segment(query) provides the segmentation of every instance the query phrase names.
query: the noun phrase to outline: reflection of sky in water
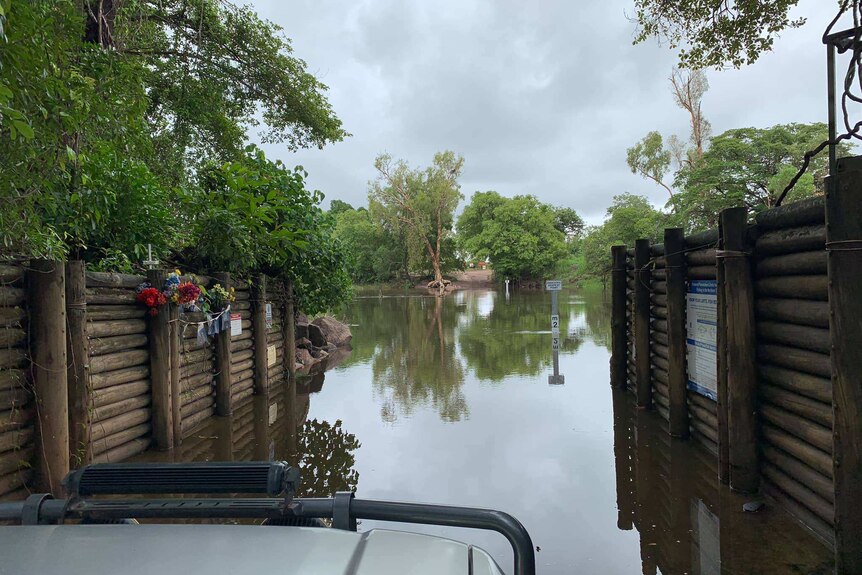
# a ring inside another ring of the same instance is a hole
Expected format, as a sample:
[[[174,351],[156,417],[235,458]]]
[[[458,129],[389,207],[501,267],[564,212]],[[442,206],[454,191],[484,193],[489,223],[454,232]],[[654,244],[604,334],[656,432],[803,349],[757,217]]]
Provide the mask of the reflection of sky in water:
[[[566,386],[548,386],[551,371],[550,299],[545,292],[514,292],[508,302],[494,292],[455,292],[436,310],[434,299],[426,299],[412,311],[389,307],[377,317],[371,309],[355,310],[355,315],[398,323],[371,336],[376,342],[361,341],[369,327],[362,318],[354,332],[354,357],[328,375],[322,392],[311,399],[311,415],[324,419],[340,418],[363,445],[356,453],[360,497],[412,500],[500,508],[523,520],[541,551],[537,556],[540,573],[618,573],[639,571],[639,555],[636,534],[616,530],[611,404],[608,392],[607,349],[590,342],[590,336],[564,335],[582,332],[588,324],[582,301],[573,305],[563,296],[559,305],[564,338],[559,371],[566,375]],[[508,571],[511,553],[505,540],[495,534],[430,527],[410,528],[467,540],[488,549]],[[441,419],[441,408],[461,397],[467,412],[454,422]],[[384,355],[398,363],[397,374],[364,357],[363,345],[379,359]],[[601,295],[592,299],[593,318],[604,318]],[[441,333],[444,365],[426,369],[423,361],[440,361]],[[416,401],[407,409],[398,399]],[[435,317],[443,318],[442,330],[438,330]],[[421,384],[430,387],[426,394],[418,391]],[[381,414],[394,418],[383,424]]]

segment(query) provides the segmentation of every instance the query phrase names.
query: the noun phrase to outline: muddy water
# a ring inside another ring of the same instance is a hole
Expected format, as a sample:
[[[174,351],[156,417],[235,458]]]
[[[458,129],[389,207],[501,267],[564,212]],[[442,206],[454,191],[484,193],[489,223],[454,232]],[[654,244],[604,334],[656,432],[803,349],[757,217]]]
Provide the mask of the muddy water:
[[[356,489],[358,497],[490,507],[510,512],[525,524],[536,546],[540,574],[577,573],[830,573],[830,551],[789,518],[769,505],[755,515],[742,513],[743,500],[717,485],[714,458],[694,445],[670,441],[656,415],[635,410],[628,396],[612,394],[608,382],[609,304],[601,290],[562,293],[560,300],[561,334],[556,362],[549,328],[550,300],[544,293],[458,292],[442,300],[404,292],[361,294],[346,313],[354,334],[352,353],[334,357],[329,370],[300,380],[295,392],[289,386],[277,385],[269,399],[257,398],[238,408],[232,419],[218,418],[186,440],[174,460],[285,459],[302,466],[305,494],[322,496],[337,490]],[[512,563],[508,544],[498,535],[477,531],[416,526],[410,529],[466,540],[487,549],[507,571]],[[548,385],[555,365],[565,384]],[[359,529],[386,526],[366,520]]]

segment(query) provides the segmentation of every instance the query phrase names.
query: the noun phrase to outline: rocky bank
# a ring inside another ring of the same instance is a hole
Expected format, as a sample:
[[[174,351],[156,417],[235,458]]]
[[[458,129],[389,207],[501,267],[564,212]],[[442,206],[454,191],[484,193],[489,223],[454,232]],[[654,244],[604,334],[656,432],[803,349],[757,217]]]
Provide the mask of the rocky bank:
[[[321,362],[340,351],[349,351],[352,335],[348,326],[329,316],[319,317],[310,322],[305,314],[299,313],[296,323],[296,370],[304,372],[309,371],[312,366]]]

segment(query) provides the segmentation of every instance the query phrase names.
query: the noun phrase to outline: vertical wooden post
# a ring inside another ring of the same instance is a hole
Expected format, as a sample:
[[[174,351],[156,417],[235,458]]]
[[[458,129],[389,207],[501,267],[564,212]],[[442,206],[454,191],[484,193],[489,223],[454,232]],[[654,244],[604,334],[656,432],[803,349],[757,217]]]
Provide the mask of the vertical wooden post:
[[[611,383],[613,387],[620,389],[626,389],[627,369],[626,313],[626,246],[620,245],[611,247],[612,253],[612,330]]]
[[[652,396],[650,370],[650,344],[649,340],[650,326],[650,284],[651,272],[649,266],[649,240],[645,239],[636,240],[635,251],[634,327],[635,347],[635,357],[637,404],[639,408],[649,409],[652,405]]]
[[[296,334],[295,313],[294,290],[292,280],[287,280],[285,286],[285,300],[284,319],[283,323],[285,331],[284,338],[285,346],[284,355],[287,371],[293,387],[296,374]]]
[[[70,261],[65,264],[65,288],[68,330],[67,335],[67,377],[68,389],[70,456],[72,465],[76,467],[88,464],[92,459],[92,451],[90,443],[90,423],[89,409],[90,405],[89,350],[86,321],[86,281],[84,261]]]
[[[265,317],[266,298],[267,298],[266,276],[261,274],[255,278],[252,288],[252,323],[254,347],[254,394],[264,394],[268,391],[267,332]]]
[[[170,331],[170,313],[167,307],[163,307],[158,314],[149,318],[149,339],[150,367],[152,391],[152,430],[154,443],[157,449],[167,450],[174,446],[171,400]],[[167,277],[167,271],[160,269],[147,271],[147,277],[150,284],[157,289],[162,289]]]
[[[859,355],[862,344],[862,299],[858,296],[862,281],[862,219],[859,214],[862,203],[862,157],[838,159],[837,175],[829,179],[827,184],[826,209],[831,349],[833,391],[834,432],[833,436],[835,507],[836,572],[840,575],[862,573],[862,441],[862,362]]]
[[[61,481],[70,470],[67,360],[65,282],[65,269],[62,262],[43,260],[33,260],[28,274],[32,368],[38,418],[37,441],[38,489],[58,495],[62,493]]]
[[[170,305],[169,328],[170,383],[170,388],[173,436],[173,447],[181,446],[182,440],[181,385],[180,355],[182,332],[179,320],[179,306]]]
[[[216,337],[216,414],[222,416],[228,416],[232,414],[231,391],[231,337],[230,330],[219,331]],[[230,290],[231,277],[229,272],[214,273],[215,281],[226,289]]]
[[[670,228],[665,230],[664,237],[666,266],[668,378],[669,412],[669,431],[672,436],[684,438],[689,437],[689,423],[687,402],[686,345],[686,268],[684,232],[682,228]]]
[[[718,462],[718,476],[721,483],[728,484],[730,479],[729,450],[728,423],[727,358],[727,331],[725,289],[725,259],[717,256],[716,260],[717,310],[717,327],[716,340],[717,366],[717,404]],[[719,225],[719,249],[724,249],[721,230]]]
[[[749,247],[747,237],[747,211],[744,207],[724,209],[720,215],[723,251],[720,255],[724,260],[724,297],[726,324],[727,366],[727,418],[729,477],[731,489],[751,494],[757,490],[759,483],[757,436],[757,378],[755,352],[755,334],[754,297],[750,265],[747,253]]]

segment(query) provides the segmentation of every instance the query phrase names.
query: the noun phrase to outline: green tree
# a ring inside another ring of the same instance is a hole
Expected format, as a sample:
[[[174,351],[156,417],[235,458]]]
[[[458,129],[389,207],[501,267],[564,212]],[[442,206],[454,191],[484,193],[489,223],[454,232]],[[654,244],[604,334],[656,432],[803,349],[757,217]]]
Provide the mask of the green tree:
[[[671,162],[671,152],[664,149],[662,135],[656,131],[651,131],[643,139],[632,147],[627,149],[627,163],[632,172],[652,181],[665,189],[672,198],[674,192],[668,185],[664,183],[664,179],[668,174]]]
[[[565,234],[568,239],[578,239],[583,235],[585,228],[585,223],[581,217],[574,209],[566,207],[554,208],[555,228]]]
[[[292,54],[290,43],[276,26],[257,17],[252,10],[213,0],[195,2],[132,0],[68,0],[20,2],[0,1],[0,129],[10,137],[0,138],[0,155],[4,160],[4,176],[0,181],[0,224],[4,253],[61,257],[71,250],[85,258],[113,247],[101,243],[115,238],[98,230],[105,223],[128,215],[117,207],[116,171],[103,169],[110,164],[132,176],[125,188],[141,182],[140,190],[122,197],[122,210],[133,209],[142,217],[157,204],[165,203],[177,229],[185,224],[184,216],[170,199],[178,187],[192,193],[200,166],[233,161],[243,156],[247,129],[263,119],[265,141],[282,142],[290,148],[324,145],[347,136],[325,98],[326,87],[306,71],[306,65]],[[142,233],[122,246],[129,258],[145,242],[161,249],[160,242]],[[146,222],[135,222],[133,229],[146,231]],[[152,234],[161,228],[155,219]]]
[[[273,277],[294,281],[298,304],[306,313],[313,314],[337,307],[352,296],[348,252],[335,234],[335,220],[319,207],[323,194],[305,189],[305,173],[299,169],[289,170],[280,162],[270,162],[259,149],[249,145],[242,160],[206,167],[200,174],[202,193],[194,193],[188,198],[190,218],[189,248],[181,255],[184,262],[191,263],[194,268],[209,271],[228,271],[241,275],[261,272]]]
[[[662,231],[667,222],[667,216],[653,207],[645,197],[627,193],[613,197],[613,203],[607,210],[604,223],[589,230],[582,247],[585,260],[585,271],[588,275],[605,278],[611,267],[611,246],[620,244],[631,245],[638,239],[644,238],[658,240],[662,235]]]
[[[425,169],[412,169],[403,160],[395,161],[387,154],[379,155],[375,162],[379,178],[370,184],[369,199],[373,212],[378,213],[395,230],[403,230],[408,241],[421,247],[427,255],[435,282],[441,289],[445,262],[445,250],[454,248],[453,242],[448,241],[452,233],[455,211],[462,197],[458,181],[464,160],[449,150],[435,155],[432,166]]]
[[[675,134],[668,137],[668,145],[666,149],[661,134],[656,131],[649,132],[641,141],[627,150],[627,163],[632,172],[652,181],[664,188],[673,199],[674,190],[664,182],[670,171],[672,163],[675,163],[678,175],[680,169],[696,167],[702,160],[707,140],[711,132],[711,126],[702,113],[702,99],[709,87],[706,75],[700,70],[683,71],[674,69],[669,79],[675,103],[689,115],[690,134],[687,142]]]
[[[682,67],[694,69],[721,68],[728,64],[737,67],[755,62],[761,54],[771,50],[775,38],[782,30],[799,27],[806,22],[803,18],[791,20],[788,14],[790,9],[797,4],[799,0],[754,0],[743,2],[692,2],[688,0],[635,0],[635,16],[639,29],[634,42],[639,43],[653,37],[666,42],[673,49],[680,48],[680,62]]]
[[[360,283],[385,282],[395,279],[403,268],[404,262],[405,246],[399,237],[392,234],[385,223],[373,217],[370,211],[364,208],[354,209],[343,209],[339,206],[334,216],[336,221],[335,234],[352,256],[350,272],[354,281]],[[334,200],[330,211],[331,215],[336,204]]]
[[[344,212],[351,211],[355,211],[353,207],[348,203],[337,199],[333,199],[330,203],[329,213],[334,216],[338,216],[340,214]]]
[[[531,195],[522,195],[506,198],[493,191],[475,193],[459,218],[458,228],[464,250],[476,257],[489,259],[496,274],[516,278],[539,278],[552,271],[567,253],[564,233],[557,228],[558,223],[555,210]]]
[[[753,214],[772,206],[801,165],[805,151],[814,147],[827,138],[827,128],[824,123],[779,125],[764,129],[744,128],[730,130],[711,139],[710,146],[699,163],[681,170],[677,175],[676,184],[682,191],[674,196],[671,202],[680,224],[690,230],[717,226],[718,213],[725,208],[735,206],[746,206]],[[828,171],[828,160],[825,155],[814,157],[807,172],[790,193],[788,200],[796,200],[823,192],[823,180]],[[845,144],[839,149],[839,155],[849,154],[849,147]]]

